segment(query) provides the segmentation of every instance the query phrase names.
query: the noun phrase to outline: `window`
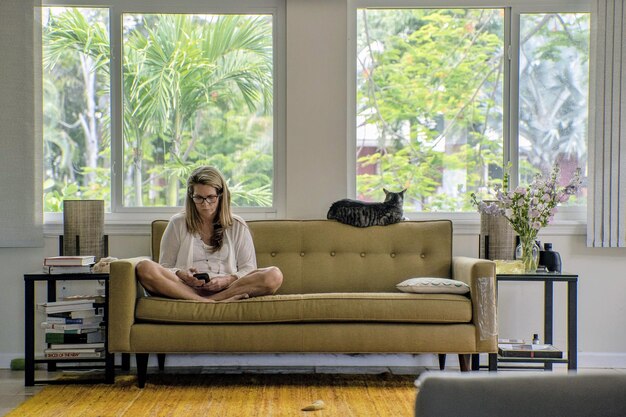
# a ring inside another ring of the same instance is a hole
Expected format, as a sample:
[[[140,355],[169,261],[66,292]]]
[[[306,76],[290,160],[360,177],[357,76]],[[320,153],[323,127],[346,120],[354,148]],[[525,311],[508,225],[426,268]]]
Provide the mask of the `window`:
[[[184,204],[185,182],[190,172],[199,165],[217,166],[229,181],[234,207],[273,212],[276,204],[275,153],[278,132],[274,127],[276,62],[274,51],[277,18],[274,6],[247,11],[244,5],[233,6],[225,12],[204,2],[190,1],[159,5],[154,2],[119,0],[110,7],[98,7],[97,1],[83,2],[84,7],[71,7],[60,1],[43,8],[44,127],[44,205],[47,212],[61,212],[63,198],[96,198],[105,200],[108,212],[128,212],[180,206]]]
[[[110,55],[109,14],[106,8],[80,8],[46,7],[43,11],[43,127],[44,149],[44,212],[61,212],[63,198],[82,198],[105,199],[110,210],[111,170]]]
[[[547,13],[522,13],[511,7],[493,8],[389,8],[381,3],[380,7],[356,7],[356,73],[355,82],[356,196],[361,199],[379,201],[383,198],[382,188],[397,190],[407,188],[404,207],[407,212],[461,212],[474,211],[468,196],[473,192],[486,197],[496,183],[502,181],[504,168],[511,169],[514,183],[528,183],[536,173],[550,171],[555,162],[561,165],[562,180],[567,181],[579,167],[585,177],[587,172],[587,131],[589,66],[589,13],[558,11]],[[572,204],[584,204],[584,198],[577,198]],[[584,197],[587,189],[583,189],[578,197]]]

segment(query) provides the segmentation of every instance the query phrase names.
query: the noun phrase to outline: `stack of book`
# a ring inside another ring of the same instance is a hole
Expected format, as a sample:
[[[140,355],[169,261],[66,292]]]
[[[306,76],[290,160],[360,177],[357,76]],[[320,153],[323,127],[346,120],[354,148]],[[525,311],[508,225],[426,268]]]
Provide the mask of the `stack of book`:
[[[40,303],[37,308],[46,314],[46,320],[40,324],[45,332],[45,340],[48,347],[44,351],[44,358],[57,359],[103,358],[105,356],[104,349],[103,310],[94,306],[95,299],[78,298],[68,300]]]
[[[498,344],[498,352],[501,357],[518,358],[546,358],[561,359],[563,356],[563,352],[550,344],[545,344],[527,343],[523,340],[519,339],[499,339]]]
[[[90,273],[92,265],[95,263],[95,256],[53,256],[44,258],[43,272],[51,274],[80,273]]]

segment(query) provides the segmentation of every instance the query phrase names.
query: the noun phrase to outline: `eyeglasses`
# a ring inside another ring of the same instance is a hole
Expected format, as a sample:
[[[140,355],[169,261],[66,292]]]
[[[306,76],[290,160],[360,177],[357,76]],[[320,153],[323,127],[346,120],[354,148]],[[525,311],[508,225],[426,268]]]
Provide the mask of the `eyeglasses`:
[[[218,199],[220,195],[210,195],[206,197],[205,197],[198,195],[191,195],[192,200],[197,204],[202,204],[205,202],[211,204],[215,203]]]

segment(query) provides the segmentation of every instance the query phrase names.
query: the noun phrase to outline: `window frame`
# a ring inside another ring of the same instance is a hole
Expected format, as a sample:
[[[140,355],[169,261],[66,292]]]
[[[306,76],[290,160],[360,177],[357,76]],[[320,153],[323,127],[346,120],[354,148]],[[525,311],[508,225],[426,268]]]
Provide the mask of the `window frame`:
[[[123,156],[122,55],[122,14],[128,13],[229,14],[272,14],[273,58],[273,193],[273,203],[271,207],[234,207],[233,211],[249,219],[265,219],[278,218],[285,213],[286,169],[285,109],[286,83],[286,63],[285,51],[286,39],[285,0],[248,0],[233,2],[226,2],[219,0],[182,0],[175,2],[163,0],[42,0],[42,7],[65,7],[104,8],[109,10],[110,49],[111,53],[110,64],[111,138],[111,212],[105,213],[105,223],[126,230],[126,225],[145,225],[154,220],[168,218],[180,211],[182,207],[123,207]],[[44,216],[44,232],[54,232],[62,223],[62,213],[46,212]]]
[[[519,56],[520,18],[521,14],[538,13],[590,13],[590,39],[589,90],[588,99],[590,104],[592,99],[593,65],[594,14],[592,0],[551,0],[547,2],[539,0],[501,0],[496,2],[484,0],[348,0],[348,94],[347,149],[348,190],[351,198],[356,198],[356,75],[357,71],[356,56],[357,10],[363,8],[382,9],[405,8],[495,8],[504,10],[504,34],[505,50],[509,54],[504,64],[503,131],[503,166],[511,162],[512,167],[511,171],[512,185],[517,186],[519,158],[518,147],[519,101],[510,99],[519,95]],[[587,213],[587,205],[574,207],[560,207],[550,228],[554,230],[554,226],[558,226],[560,234],[584,233],[582,224],[586,223]],[[473,233],[480,216],[477,212],[405,212],[405,216],[412,220],[424,220],[446,218],[451,219],[469,233]],[[588,149],[592,146],[591,132],[587,131]],[[588,106],[588,118],[593,117]],[[588,178],[593,175],[589,171]]]

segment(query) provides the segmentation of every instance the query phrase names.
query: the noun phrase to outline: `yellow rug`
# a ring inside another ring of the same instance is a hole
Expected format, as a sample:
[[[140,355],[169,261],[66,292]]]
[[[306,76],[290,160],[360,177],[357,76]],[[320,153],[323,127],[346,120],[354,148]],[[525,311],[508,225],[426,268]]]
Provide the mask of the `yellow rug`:
[[[416,376],[403,376],[388,374],[370,375],[292,374],[150,374],[145,389],[137,389],[135,376],[118,376],[114,385],[50,385],[7,415],[12,417],[33,416],[202,416],[265,417],[275,416],[406,417],[413,416],[416,389],[413,383]],[[301,411],[306,407],[318,401],[323,402],[323,408],[313,411]]]

